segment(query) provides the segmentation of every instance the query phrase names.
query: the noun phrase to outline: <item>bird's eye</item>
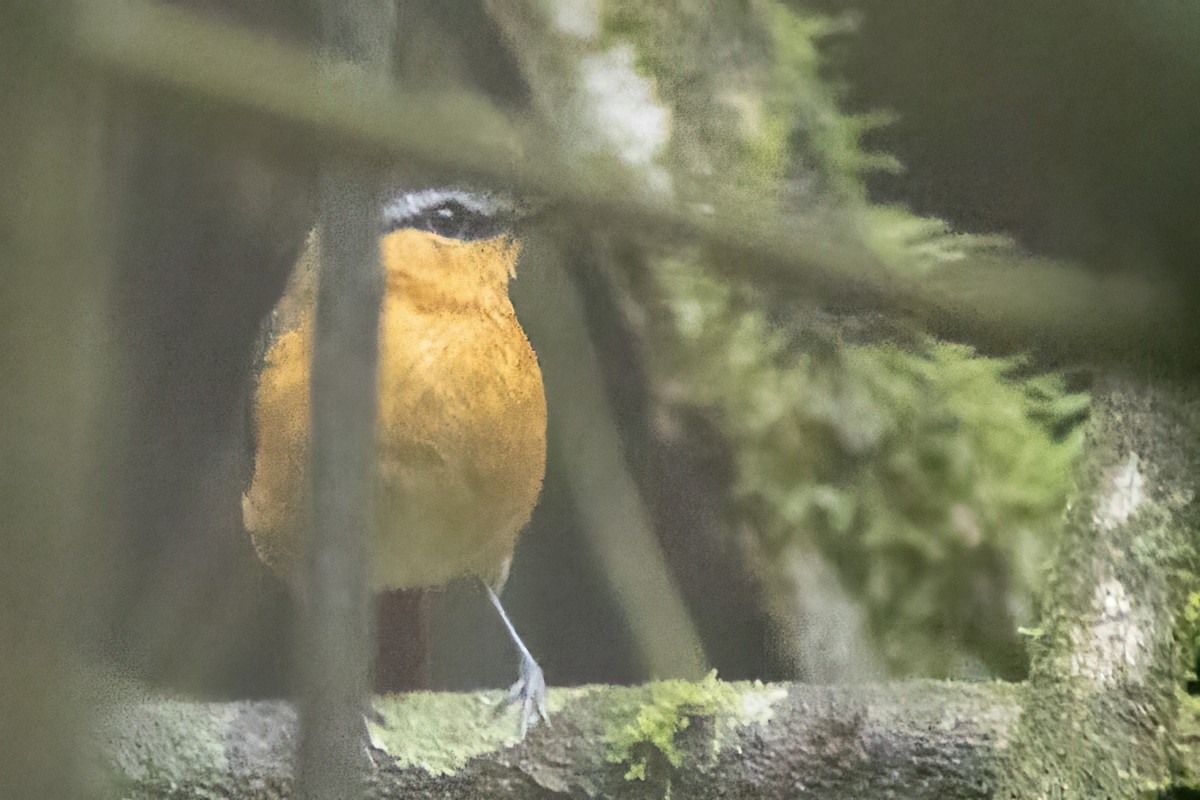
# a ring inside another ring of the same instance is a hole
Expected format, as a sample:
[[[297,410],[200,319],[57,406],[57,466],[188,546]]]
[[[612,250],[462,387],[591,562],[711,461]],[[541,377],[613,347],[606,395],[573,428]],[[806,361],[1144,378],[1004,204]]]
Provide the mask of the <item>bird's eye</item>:
[[[421,216],[414,227],[430,231],[441,236],[452,238],[468,238],[466,234],[473,221],[477,221],[483,216],[471,211],[457,201],[449,200],[427,209]]]
[[[444,237],[467,241],[493,238],[509,230],[512,221],[511,215],[490,207],[479,207],[450,196],[423,208],[421,203],[400,202],[384,211],[384,231],[404,229],[426,231]]]

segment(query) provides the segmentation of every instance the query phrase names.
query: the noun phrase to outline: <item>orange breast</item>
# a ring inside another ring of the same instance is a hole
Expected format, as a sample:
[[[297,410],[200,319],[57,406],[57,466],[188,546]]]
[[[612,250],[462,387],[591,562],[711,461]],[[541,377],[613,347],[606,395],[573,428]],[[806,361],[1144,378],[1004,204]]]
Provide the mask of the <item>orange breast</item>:
[[[518,535],[535,505],[544,473],[546,409],[537,360],[514,314],[506,289],[519,248],[507,239],[464,242],[415,231],[398,231],[384,238],[382,248],[388,288],[381,315],[378,390],[375,538],[371,563],[375,589],[437,585],[462,575],[476,574],[493,584],[503,579]],[[301,312],[294,328],[278,337],[269,350],[256,395],[257,450],[254,480],[244,500],[244,518],[262,558],[276,569],[290,573],[308,520],[308,368],[311,352],[311,310]]]

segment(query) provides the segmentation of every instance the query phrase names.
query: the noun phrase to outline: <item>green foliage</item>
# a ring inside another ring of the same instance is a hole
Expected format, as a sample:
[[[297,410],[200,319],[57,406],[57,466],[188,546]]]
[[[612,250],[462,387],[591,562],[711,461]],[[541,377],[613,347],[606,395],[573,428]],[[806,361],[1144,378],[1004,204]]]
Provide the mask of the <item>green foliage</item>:
[[[800,15],[781,3],[764,3],[763,10],[770,36],[774,65],[765,92],[768,122],[766,140],[787,145],[781,149],[780,168],[775,172],[778,177],[790,177],[795,167],[820,177],[819,192],[841,202],[862,200],[862,177],[876,170],[899,171],[902,165],[890,154],[866,152],[861,145],[862,135],[893,120],[890,114],[848,115],[838,112],[834,90],[819,75],[822,64],[819,43],[824,37],[845,32],[850,28],[849,22],[816,15]],[[795,159],[797,153],[813,157]]]
[[[1058,376],[1027,375],[1021,360],[980,358],[968,348],[922,339],[909,347],[848,344],[792,306],[781,314],[775,288],[733,286],[714,277],[710,254],[697,251],[660,258],[656,264],[658,299],[670,318],[654,344],[660,377],[681,389],[683,401],[711,408],[736,450],[736,496],[768,554],[786,547],[817,548],[837,567],[846,587],[861,599],[888,663],[899,673],[949,674],[964,661],[982,664],[987,672],[1011,674],[1022,645],[1015,624],[1032,619],[1031,596],[1065,504],[1088,398],[1068,392]],[[903,208],[870,206],[862,180],[872,170],[900,168],[893,158],[864,150],[862,134],[889,121],[887,114],[847,115],[839,111],[837,92],[822,75],[821,40],[848,32],[846,21],[798,13],[776,0],[721,4],[716,12],[694,0],[613,0],[605,5],[605,37],[635,44],[639,69],[651,78],[672,114],[671,168],[687,178],[712,174],[739,189],[709,198],[702,179],[681,182],[681,195],[734,214],[785,210],[807,223],[838,218],[889,268],[910,281],[940,269],[969,269],[972,255],[986,249],[1017,257],[1006,238],[957,235],[939,220],[918,217]]]
[[[929,342],[917,353],[891,346],[842,345],[822,348],[819,336],[807,337],[771,324],[751,300],[709,276],[688,259],[663,261],[662,286],[676,327],[669,371],[685,388],[689,401],[719,410],[722,425],[736,446],[738,495],[768,550],[798,543],[819,548],[834,560],[847,584],[863,599],[890,664],[899,672],[947,674],[967,652],[963,644],[976,639],[979,605],[1015,603],[1018,621],[1030,620],[1030,596],[1068,494],[1071,467],[1083,440],[1074,425],[1087,398],[1067,393],[1058,377],[1018,378],[1019,360],[980,358],[965,346]]]
[[[633,708],[615,710],[615,721],[611,723],[605,737],[608,762],[629,765],[624,777],[628,780],[646,780],[651,763],[659,760],[673,769],[683,765],[683,755],[676,743],[677,735],[688,728],[695,719],[702,717],[710,718],[734,711],[739,699],[737,689],[718,681],[715,669],[700,681],[669,680],[651,683],[645,687],[650,696],[650,701]],[[718,744],[714,736],[713,751],[715,755]]]
[[[681,180],[680,193],[728,209],[748,210],[773,202],[787,189],[791,201],[822,205],[863,200],[862,176],[873,169],[899,170],[899,164],[890,155],[866,152],[861,145],[862,134],[891,120],[887,114],[845,115],[837,112],[835,91],[820,76],[819,40],[848,30],[847,22],[817,15],[799,15],[777,0],[759,0],[715,5],[688,0],[648,3],[641,0],[611,0],[604,4],[603,31],[608,43],[633,42],[638,52],[638,68],[655,82],[661,101],[671,109],[675,123],[670,148],[671,167]],[[706,195],[705,176],[718,176],[724,191],[718,196]],[[820,154],[818,158],[796,160],[796,153]]]
[[[1186,695],[1180,686],[1180,711],[1176,740],[1179,744],[1184,773],[1179,782],[1181,787],[1200,789],[1200,700],[1195,684],[1197,673],[1200,669],[1200,592],[1189,592],[1183,611],[1183,618],[1178,626],[1180,635],[1190,646],[1187,652],[1191,654],[1192,672],[1189,676],[1193,682]]]
[[[933,218],[919,217],[902,207],[887,205],[883,206],[868,206],[861,213],[867,222],[861,228],[863,237],[870,250],[878,255],[884,262],[910,275],[921,275],[944,265],[965,260],[975,253],[987,250],[1011,250],[1014,246],[1007,237],[996,235],[963,234],[954,232],[944,221]]]
[[[1195,682],[1200,674],[1200,592],[1192,591],[1188,596],[1183,612],[1183,619],[1178,623],[1179,635],[1187,645],[1187,651],[1190,656],[1190,662],[1191,671],[1188,677]],[[1191,719],[1197,722],[1193,729],[1200,737],[1200,697],[1193,695],[1191,698],[1196,712]],[[1200,686],[1196,692],[1200,694]]]
[[[1187,622],[1192,625],[1196,625],[1200,620],[1200,592],[1193,592],[1189,594],[1187,603],[1184,610],[1184,617]]]

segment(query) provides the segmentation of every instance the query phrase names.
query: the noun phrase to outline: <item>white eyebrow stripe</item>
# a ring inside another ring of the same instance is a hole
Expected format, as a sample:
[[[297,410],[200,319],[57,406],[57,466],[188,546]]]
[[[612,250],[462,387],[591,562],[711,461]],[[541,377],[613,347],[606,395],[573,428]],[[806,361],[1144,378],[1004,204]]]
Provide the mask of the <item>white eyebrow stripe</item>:
[[[427,210],[447,201],[456,201],[468,210],[486,217],[495,217],[501,212],[509,209],[509,204],[492,195],[455,189],[434,188],[397,194],[383,209],[383,221],[389,225],[398,224],[417,217]]]

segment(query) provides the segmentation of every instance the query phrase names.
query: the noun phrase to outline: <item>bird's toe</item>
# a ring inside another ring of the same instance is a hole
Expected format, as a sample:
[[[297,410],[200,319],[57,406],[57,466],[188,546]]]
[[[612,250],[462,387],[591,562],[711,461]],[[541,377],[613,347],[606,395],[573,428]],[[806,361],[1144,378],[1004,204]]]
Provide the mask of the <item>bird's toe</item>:
[[[542,668],[531,658],[523,658],[518,679],[509,690],[508,704],[520,703],[520,715],[521,735],[523,739],[528,729],[535,726],[543,719],[549,726],[549,717],[546,705],[546,685]]]

